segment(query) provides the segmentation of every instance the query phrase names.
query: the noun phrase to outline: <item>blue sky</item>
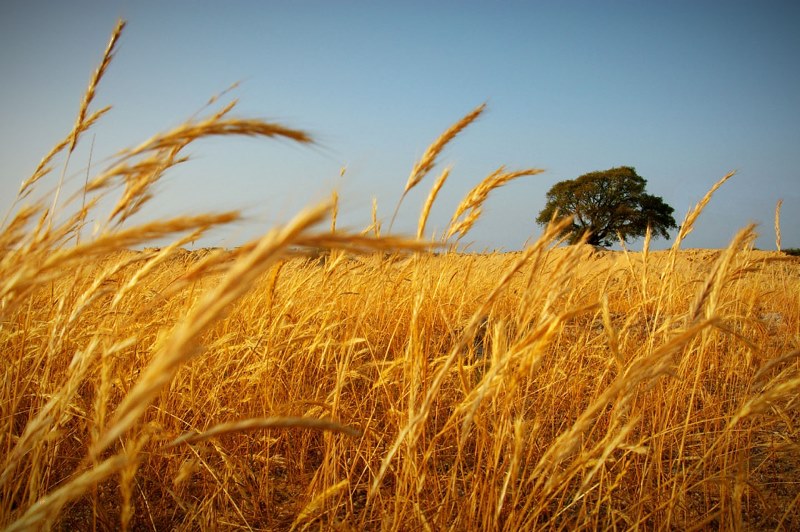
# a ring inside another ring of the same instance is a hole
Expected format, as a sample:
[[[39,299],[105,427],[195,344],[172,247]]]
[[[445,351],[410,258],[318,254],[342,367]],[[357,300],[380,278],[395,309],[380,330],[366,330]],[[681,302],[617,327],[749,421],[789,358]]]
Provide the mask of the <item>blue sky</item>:
[[[760,222],[759,248],[774,249],[773,217],[776,200],[783,198],[782,230],[784,247],[800,247],[800,3],[727,1],[410,2],[20,2],[0,2],[0,207],[4,211],[39,160],[70,128],[86,85],[118,16],[129,21],[117,55],[101,87],[94,108],[109,104],[115,107],[94,132],[94,161],[183,121],[233,82],[243,81],[233,95],[241,100],[237,114],[273,120],[311,132],[319,142],[313,149],[270,140],[222,139],[203,141],[188,150],[194,160],[171,173],[143,218],[243,208],[248,221],[214,233],[201,244],[235,246],[339,189],[342,216],[339,224],[358,230],[369,224],[372,196],[377,198],[380,218],[387,224],[413,163],[442,131],[481,102],[488,101],[488,111],[445,150],[439,168],[452,163],[453,172],[431,214],[430,229],[442,231],[459,201],[476,183],[499,166],[545,168],[545,174],[525,178],[493,193],[478,224],[467,237],[475,249],[517,249],[542,230],[534,222],[549,188],[558,181],[620,165],[634,166],[648,181],[648,189],[674,207],[678,222],[718,178],[735,169],[739,173],[718,192],[686,242],[686,247],[722,247],[747,223]],[[407,197],[394,228],[398,232],[411,233],[436,171]],[[86,138],[69,169],[77,174],[87,161],[91,136]]]

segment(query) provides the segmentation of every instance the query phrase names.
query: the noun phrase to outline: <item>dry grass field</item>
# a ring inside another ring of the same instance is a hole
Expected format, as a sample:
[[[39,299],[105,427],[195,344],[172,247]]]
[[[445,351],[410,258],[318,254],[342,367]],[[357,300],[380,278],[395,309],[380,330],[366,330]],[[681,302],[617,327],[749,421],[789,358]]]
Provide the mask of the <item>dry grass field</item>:
[[[469,194],[455,214],[447,244],[382,233],[379,218],[361,233],[336,230],[336,201],[301,211],[293,221],[236,250],[183,250],[206,231],[238,219],[236,213],[197,215],[134,224],[128,219],[153,198],[153,187],[195,139],[221,135],[252,135],[311,142],[307,134],[276,124],[231,117],[232,105],[214,108],[97,166],[76,195],[67,195],[58,176],[81,137],[105,111],[91,111],[95,89],[110,61],[120,26],[86,92],[74,128],[24,183],[0,234],[0,526],[10,529],[431,529],[800,529],[800,361],[800,260],[753,249],[754,227],[742,228],[724,250],[681,250],[681,244],[724,177],[685,219],[669,251],[604,252],[585,246],[560,246],[558,221],[522,252],[484,255],[458,253],[455,241],[470,230],[491,190],[537,170],[497,171]],[[414,167],[405,192],[425,181],[443,147],[482,111],[480,106],[437,139]],[[447,171],[434,181],[420,218],[419,236]],[[169,236],[174,243],[161,248],[144,248]]]

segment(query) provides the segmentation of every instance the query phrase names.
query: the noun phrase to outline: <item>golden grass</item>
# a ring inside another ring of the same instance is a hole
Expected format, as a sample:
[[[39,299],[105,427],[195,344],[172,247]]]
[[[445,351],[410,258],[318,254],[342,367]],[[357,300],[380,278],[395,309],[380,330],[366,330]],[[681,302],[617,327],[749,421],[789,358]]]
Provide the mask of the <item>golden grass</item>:
[[[780,218],[780,214],[783,201],[782,199],[779,199],[776,204],[774,221],[776,240],[776,248],[780,253],[782,246],[781,237]]]
[[[236,213],[202,214],[127,226],[128,214],[152,198],[151,189],[193,140],[216,134],[277,135],[303,143],[311,137],[282,126],[229,117],[230,104],[118,155],[57,212],[52,210],[54,192],[31,204],[23,204],[44,174],[21,188],[19,208],[9,214],[0,234],[0,344],[4,363],[0,368],[0,526],[12,529],[170,529],[595,529],[800,528],[798,446],[800,370],[800,263],[774,252],[753,251],[754,227],[741,229],[724,250],[683,251],[679,247],[724,177],[688,216],[671,250],[651,252],[647,235],[643,252],[597,252],[587,246],[558,246],[563,221],[553,223],[538,240],[519,253],[479,255],[428,252],[432,244],[381,234],[376,206],[368,230],[354,234],[335,227],[337,196],[236,250],[188,251],[181,248],[209,229],[238,219]],[[519,175],[501,169],[466,196],[452,235],[468,232],[490,191]],[[117,208],[96,233],[77,241],[88,211],[115,194]],[[418,184],[445,143],[437,141],[411,174]],[[421,236],[435,197],[448,175],[445,169],[428,196],[417,229]],[[174,243],[161,249],[131,250],[170,235]],[[303,250],[336,249],[335,257],[309,258]],[[469,115],[448,131],[451,139],[473,119]],[[34,175],[53,165],[54,152]]]
[[[455,212],[451,219],[448,231],[445,236],[449,238],[457,234],[460,240],[473,226],[482,213],[482,206],[488,198],[489,193],[493,190],[502,186],[519,177],[537,175],[544,171],[540,169],[529,169],[507,172],[504,167],[501,167],[488,176],[471,190],[457,207]]]
[[[482,114],[485,110],[487,104],[484,103],[475,108],[446,130],[428,147],[420,159],[413,167],[400,198],[399,199],[390,223],[390,230],[392,226],[403,200],[411,189],[413,189],[433,168],[439,155],[449,143]]]

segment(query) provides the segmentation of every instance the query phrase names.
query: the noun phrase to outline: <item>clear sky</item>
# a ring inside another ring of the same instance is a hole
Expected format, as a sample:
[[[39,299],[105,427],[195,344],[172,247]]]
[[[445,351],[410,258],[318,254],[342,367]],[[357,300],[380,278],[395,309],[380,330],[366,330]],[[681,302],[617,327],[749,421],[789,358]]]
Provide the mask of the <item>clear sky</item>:
[[[429,227],[441,231],[465,192],[498,166],[545,168],[545,174],[525,178],[493,193],[478,224],[466,239],[476,248],[517,249],[541,231],[534,221],[549,188],[558,181],[620,165],[633,166],[648,180],[648,189],[674,207],[678,223],[716,180],[733,169],[739,173],[718,192],[686,242],[686,247],[722,247],[746,223],[760,222],[759,248],[774,249],[773,217],[776,200],[783,198],[783,247],[800,246],[800,2],[748,1],[393,2],[275,1],[188,2],[126,1],[39,2],[4,0],[0,5],[0,207],[4,212],[41,157],[71,128],[85,87],[118,16],[128,21],[117,55],[101,87],[94,108],[109,104],[115,107],[95,131],[94,161],[182,122],[234,81],[243,81],[233,95],[241,100],[237,114],[273,120],[312,132],[319,144],[312,148],[268,140],[224,139],[204,141],[188,150],[195,159],[169,175],[147,217],[243,208],[248,221],[212,234],[203,245],[235,246],[338,189],[342,203],[340,224],[358,230],[369,224],[372,197],[377,197],[379,214],[387,225],[413,163],[442,131],[480,103],[488,101],[488,111],[445,150],[439,168],[452,163],[454,169],[433,210]],[[394,229],[412,234],[422,204],[437,171],[433,172],[406,200]],[[88,159],[89,136],[69,168],[77,174]]]

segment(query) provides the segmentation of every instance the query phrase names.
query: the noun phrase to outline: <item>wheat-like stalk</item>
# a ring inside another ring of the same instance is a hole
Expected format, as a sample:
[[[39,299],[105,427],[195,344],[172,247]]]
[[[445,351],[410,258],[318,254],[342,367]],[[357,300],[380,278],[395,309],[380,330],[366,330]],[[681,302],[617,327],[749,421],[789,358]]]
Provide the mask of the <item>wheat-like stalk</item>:
[[[424,233],[426,224],[433,204],[441,188],[449,176],[451,169],[449,166],[440,174],[431,189],[421,212],[418,223],[417,238],[421,239]]]
[[[132,149],[123,153],[126,159],[147,152],[172,149],[177,146],[182,146],[187,142],[200,138],[212,136],[255,136],[284,138],[298,142],[308,144],[313,143],[312,137],[306,132],[278,124],[255,119],[218,117],[212,116],[207,119],[196,122],[185,123],[165,133],[156,135]]]
[[[101,61],[90,81],[81,103],[76,121],[69,138],[69,145],[66,158],[53,199],[50,211],[50,224],[56,214],[56,210],[70,158],[82,133],[89,129],[98,119],[111,108],[107,107],[95,113],[87,119],[86,115],[95,95],[97,87],[111,62],[116,44],[126,24],[124,20],[119,19],[113,31]]]
[[[97,87],[104,75],[112,60],[116,45],[126,24],[125,20],[119,19],[112,33],[104,53],[100,64],[95,71],[87,88],[80,106],[74,129],[70,136],[70,141],[69,152],[73,152],[79,136],[79,132],[86,129],[84,126],[86,114],[95,96]]]
[[[331,213],[331,219],[330,232],[335,234],[336,230],[336,225],[339,209],[339,197],[338,192],[334,190],[331,197],[331,206],[332,204]]]
[[[372,206],[371,211],[372,228],[374,232],[375,237],[380,237],[380,233],[381,225],[379,219],[378,221],[378,217],[377,210],[378,212],[377,198],[373,197],[371,205]]]
[[[95,71],[83,96],[73,128],[65,138],[54,146],[51,150],[39,163],[31,176],[22,182],[18,194],[19,198],[25,197],[29,192],[32,186],[50,171],[49,165],[56,155],[68,147],[68,153],[72,153],[82,133],[91,128],[98,119],[111,108],[107,107],[93,113],[87,118],[88,109],[95,96],[97,87],[107,70],[113,58],[116,45],[126,24],[124,20],[120,19],[113,30],[100,64]]]
[[[470,124],[476,120],[486,110],[486,103],[480,105],[459,120],[438,137],[426,150],[420,159],[413,167],[400,198],[399,199],[390,223],[390,228],[392,227],[402,202],[408,192],[416,186],[434,166],[437,158],[446,146],[450,142]]]
[[[470,124],[478,118],[486,109],[485,102],[474,109],[449,128],[430,145],[420,159],[414,166],[404,188],[403,195],[404,195],[420,182],[425,175],[434,167],[437,158],[446,145],[450,142]]]
[[[541,174],[545,170],[532,168],[516,171],[506,171],[504,167],[500,167],[473,188],[458,205],[451,219],[448,230],[445,235],[445,240],[458,233],[460,239],[470,230],[482,213],[482,207],[492,190],[505,185],[511,181],[520,177]]]
[[[200,433],[192,432],[184,434],[172,441],[169,445],[174,446],[182,444],[193,444],[226,434],[263,429],[290,428],[296,428],[337,432],[352,437],[357,437],[362,434],[358,429],[330,420],[304,417],[273,417],[269,418],[255,418],[218,424]]]
[[[781,250],[781,239],[780,218],[780,214],[783,201],[784,200],[780,199],[776,203],[774,224],[775,226],[776,244],[776,248],[779,253]]]
[[[703,197],[686,215],[679,229],[678,233],[671,248],[677,250],[680,246],[682,242],[693,230],[695,222],[703,210],[710,201],[714,193],[729,179],[734,176],[736,172],[732,171],[721,178],[715,183]]]

